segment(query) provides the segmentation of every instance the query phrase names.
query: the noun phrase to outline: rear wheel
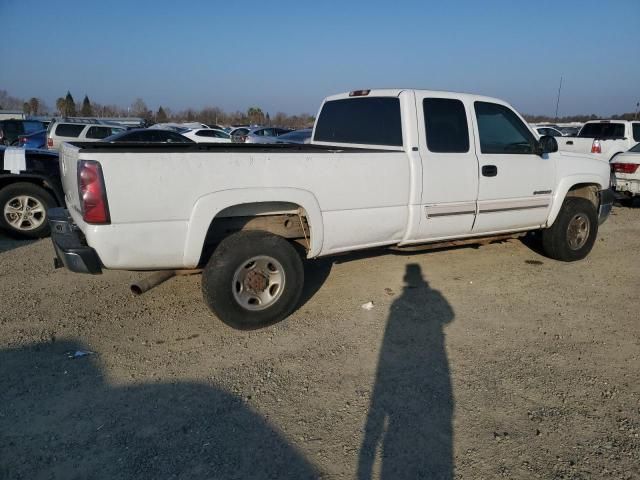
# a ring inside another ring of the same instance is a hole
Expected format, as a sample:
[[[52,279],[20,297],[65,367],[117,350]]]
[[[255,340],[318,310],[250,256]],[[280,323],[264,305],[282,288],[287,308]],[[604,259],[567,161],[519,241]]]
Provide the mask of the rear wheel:
[[[577,197],[567,197],[564,202],[556,220],[552,226],[542,231],[542,242],[545,253],[550,257],[554,259],[568,262],[583,259],[589,254],[594,245],[598,229],[597,212],[593,203],[586,199]]]
[[[49,192],[40,186],[24,182],[19,182],[7,186],[0,191],[0,226],[11,234],[25,238],[40,238],[49,235],[48,216],[46,212],[57,204]]]
[[[204,300],[210,309],[225,323],[234,328],[241,329],[255,329],[275,323],[287,317],[296,307],[301,295],[304,279],[302,260],[295,248],[285,239],[267,232],[257,231],[237,232],[224,239],[216,249],[205,267],[202,278],[202,288]]]

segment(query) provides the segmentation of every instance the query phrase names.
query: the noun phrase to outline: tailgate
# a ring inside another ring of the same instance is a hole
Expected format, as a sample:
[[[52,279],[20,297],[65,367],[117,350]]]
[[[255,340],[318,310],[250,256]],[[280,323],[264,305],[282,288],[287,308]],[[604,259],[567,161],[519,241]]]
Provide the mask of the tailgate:
[[[67,207],[74,217],[77,218],[77,214],[81,214],[81,207],[79,199],[78,188],[77,168],[80,148],[64,142],[59,155],[61,181],[63,188]]]

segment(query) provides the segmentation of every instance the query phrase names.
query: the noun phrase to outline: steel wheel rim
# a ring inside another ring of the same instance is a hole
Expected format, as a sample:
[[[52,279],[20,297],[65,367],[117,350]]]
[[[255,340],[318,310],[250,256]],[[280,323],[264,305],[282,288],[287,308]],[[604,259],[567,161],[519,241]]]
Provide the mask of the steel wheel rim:
[[[590,231],[590,222],[588,218],[585,214],[580,213],[575,215],[569,222],[567,232],[567,238],[569,246],[572,250],[578,250],[584,246],[588,239]]]
[[[259,311],[268,308],[277,302],[284,290],[286,277],[284,269],[279,261],[269,256],[262,255],[253,257],[244,262],[236,271],[233,277],[231,287],[236,302],[245,309],[251,311]]]
[[[6,222],[13,228],[20,231],[30,231],[39,228],[46,221],[46,211],[42,202],[38,199],[32,196],[26,195],[21,195],[10,198],[4,205],[4,217]]]

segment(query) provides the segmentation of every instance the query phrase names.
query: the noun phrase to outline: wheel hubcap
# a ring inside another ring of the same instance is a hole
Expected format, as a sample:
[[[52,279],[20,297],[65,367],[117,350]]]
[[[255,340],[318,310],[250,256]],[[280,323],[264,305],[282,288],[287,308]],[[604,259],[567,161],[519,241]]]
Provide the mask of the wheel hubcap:
[[[21,195],[12,198],[4,205],[4,216],[7,223],[16,230],[27,231],[36,229],[42,225],[46,219],[46,212],[44,206],[37,198],[26,195]]]
[[[251,258],[237,269],[234,275],[232,283],[232,289],[235,299],[243,308],[253,311],[263,310],[274,304],[280,297],[284,290],[285,282],[285,274],[282,265],[274,258],[267,256],[257,256]]]
[[[589,236],[590,228],[590,223],[586,215],[580,213],[575,215],[570,221],[568,225],[567,236],[569,247],[573,250],[577,250],[583,247],[586,243]]]

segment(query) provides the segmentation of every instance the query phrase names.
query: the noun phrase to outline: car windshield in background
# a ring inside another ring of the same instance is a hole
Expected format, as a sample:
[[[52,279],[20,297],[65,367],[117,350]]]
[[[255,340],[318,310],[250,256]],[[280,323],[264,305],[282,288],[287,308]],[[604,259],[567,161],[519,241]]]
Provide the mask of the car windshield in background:
[[[25,134],[29,134],[37,132],[42,130],[45,129],[45,125],[41,122],[37,121],[26,121],[22,123],[24,127],[24,132]]]
[[[125,142],[135,142],[158,143],[194,143],[193,141],[175,132],[169,130],[153,129],[141,129],[139,130],[131,130],[107,137],[103,141],[116,143]]]
[[[402,135],[400,104],[399,98],[393,97],[366,97],[364,98],[352,98],[329,101],[324,104],[317,123],[314,140],[324,142],[395,146],[403,146]]]
[[[638,153],[640,153],[640,143],[637,144],[629,150],[629,152]]]
[[[579,137],[594,138],[623,138],[625,134],[625,125],[621,123],[604,123],[589,123],[584,125],[579,134]]]
[[[311,138],[312,133],[312,129],[302,129],[283,134],[278,137],[278,143],[288,143],[286,142],[295,143],[303,143]]]

